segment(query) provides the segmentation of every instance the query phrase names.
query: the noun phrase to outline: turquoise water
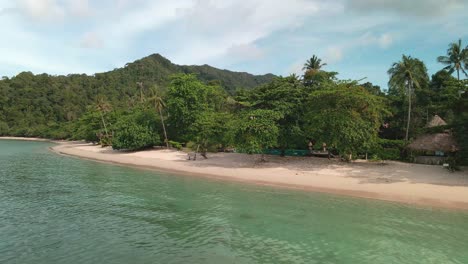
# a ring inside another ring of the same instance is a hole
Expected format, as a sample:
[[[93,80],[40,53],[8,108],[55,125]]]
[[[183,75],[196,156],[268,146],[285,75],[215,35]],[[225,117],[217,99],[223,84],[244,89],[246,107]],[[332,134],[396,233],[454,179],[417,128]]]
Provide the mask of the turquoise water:
[[[175,176],[91,162],[57,155],[48,151],[49,143],[0,140],[0,263],[300,263],[468,263],[468,212],[413,207],[391,203],[231,183],[181,176]]]

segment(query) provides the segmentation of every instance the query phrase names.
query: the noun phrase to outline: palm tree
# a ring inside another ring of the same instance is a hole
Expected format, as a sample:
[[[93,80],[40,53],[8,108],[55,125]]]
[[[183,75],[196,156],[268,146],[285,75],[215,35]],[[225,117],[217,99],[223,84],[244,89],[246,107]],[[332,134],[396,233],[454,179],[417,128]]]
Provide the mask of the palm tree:
[[[96,108],[99,112],[100,113],[101,119],[106,135],[107,138],[109,138],[109,136],[106,123],[104,117],[104,113],[108,112],[111,110],[111,106],[104,96],[98,96],[96,100]]]
[[[457,73],[457,77],[460,81],[460,76],[459,74],[461,70],[468,78],[468,73],[464,70],[467,68],[468,60],[468,46],[464,48],[462,46],[461,39],[456,42],[449,44],[449,47],[447,51],[447,56],[440,56],[436,59],[441,63],[448,66],[444,67],[451,75],[455,70]]]
[[[290,78],[294,80],[300,80],[301,77],[295,73],[293,73],[289,75],[289,79]]]
[[[144,90],[143,82],[139,82],[135,83],[137,84],[140,90],[140,101],[142,104],[145,100],[144,93],[143,89]]]
[[[323,67],[327,65],[326,63],[322,63],[321,58],[320,60],[317,56],[313,55],[309,60],[308,59],[304,65],[303,70],[307,71],[312,70],[318,71],[319,70]]]
[[[403,55],[401,61],[393,63],[392,67],[387,71],[390,76],[389,84],[390,88],[396,88],[405,87],[408,98],[408,114],[406,131],[405,140],[408,141],[409,135],[409,131],[411,119],[412,95],[414,88],[421,88],[421,84],[426,81],[428,77],[426,68],[423,62],[418,59],[414,58],[410,56]]]
[[[148,102],[153,104],[155,109],[158,111],[160,116],[164,134],[165,137],[166,147],[169,148],[169,143],[165,126],[164,119],[162,112],[163,108],[167,107],[166,106],[161,94],[156,85],[150,90],[151,92],[151,96],[148,100]]]

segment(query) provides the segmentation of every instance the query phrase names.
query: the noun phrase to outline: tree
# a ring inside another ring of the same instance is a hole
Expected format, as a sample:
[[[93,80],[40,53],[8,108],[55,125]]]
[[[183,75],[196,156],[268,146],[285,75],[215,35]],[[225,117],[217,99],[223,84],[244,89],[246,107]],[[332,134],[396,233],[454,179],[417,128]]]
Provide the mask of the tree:
[[[189,74],[177,74],[179,75],[174,75],[168,89],[166,100],[167,108],[166,108],[169,116],[168,121],[168,129],[170,128],[172,138],[179,141],[183,141],[187,142],[194,139],[195,135],[193,133],[192,127],[201,114],[211,111],[221,111],[223,107],[226,107],[226,95],[219,86],[213,85],[206,85],[197,79],[196,76]]]
[[[0,121],[0,136],[8,135],[9,131],[9,127],[7,123],[2,121]]]
[[[383,91],[382,93],[380,86],[372,84],[373,83],[367,82],[361,85],[361,86],[365,88],[366,90],[372,94],[380,96],[384,96],[385,95]]]
[[[303,82],[306,87],[309,87],[315,89],[320,89],[325,86],[332,84],[334,84],[337,80],[336,75],[339,73],[335,72],[329,72],[320,70],[320,71],[313,70],[309,70],[304,73],[303,80]]]
[[[293,75],[288,77],[281,77],[274,79],[271,83],[260,86],[244,94],[242,99],[244,105],[249,107],[249,109],[255,109],[272,110],[281,114],[282,118],[278,120],[279,133],[278,142],[278,146],[283,152],[290,147],[296,147],[300,148],[304,146],[305,140],[303,130],[303,117],[304,103],[307,96],[307,92],[300,80]]]
[[[96,109],[98,110],[101,117],[102,124],[106,135],[106,138],[109,139],[109,135],[106,123],[104,116],[104,114],[110,111],[111,110],[111,106],[110,104],[104,96],[98,96],[96,100]]]
[[[428,82],[427,70],[423,62],[417,59],[410,56],[403,55],[401,61],[394,63],[390,69],[387,71],[390,76],[389,85],[391,89],[399,89],[402,87],[406,87],[406,94],[408,98],[408,105],[407,124],[406,129],[405,140],[408,141],[409,137],[409,132],[411,120],[411,116],[412,96],[415,88],[420,88]]]
[[[80,140],[85,140],[89,142],[98,142],[99,140],[98,135],[102,129],[102,122],[101,115],[97,109],[93,106],[89,106],[87,111],[75,122],[73,123],[76,127],[72,136],[73,139]]]
[[[248,154],[261,153],[261,161],[265,161],[264,150],[276,146],[278,142],[279,130],[277,123],[278,120],[282,117],[280,113],[270,110],[264,110],[261,109],[257,110],[248,110],[241,113],[235,125],[234,138],[235,145],[241,150],[247,152]]]
[[[322,63],[321,59],[320,59],[315,55],[314,55],[309,59],[308,59],[304,65],[303,70],[307,71],[311,70],[318,71],[323,67],[327,65],[326,63]]]
[[[207,154],[208,150],[216,150],[218,146],[225,146],[230,140],[228,134],[233,127],[229,121],[233,118],[231,114],[223,112],[208,111],[198,116],[192,127],[193,139],[194,140],[196,149],[200,149],[203,157],[207,159]]]
[[[246,73],[240,73],[217,69],[206,65],[202,66],[182,66],[173,64],[162,56],[156,54],[128,64],[124,67],[103,73],[97,73],[92,75],[78,74],[59,75],[35,74],[24,72],[10,78],[0,77],[0,120],[8,125],[8,136],[35,136],[46,137],[52,133],[57,135],[67,131],[66,138],[70,138],[76,133],[72,130],[64,130],[62,126],[70,122],[76,123],[85,113],[89,105],[95,105],[97,95],[104,95],[115,111],[138,106],[145,99],[143,93],[149,94],[150,84],[156,84],[162,87],[168,86],[171,75],[178,73],[194,73],[204,84],[215,80],[226,91],[232,92],[239,87],[249,89],[271,81],[275,76],[271,74],[256,76]],[[167,132],[172,137],[168,124],[167,108],[163,110]],[[104,115],[108,133],[111,134],[109,115]],[[141,82],[145,85],[142,90],[136,83]],[[104,128],[101,133],[105,135]],[[161,139],[163,135],[161,130]]]
[[[167,110],[169,115],[168,122],[168,126],[171,131],[171,134],[174,139],[178,141],[190,141],[190,128],[197,118],[202,112],[206,111],[207,107],[206,101],[207,95],[207,91],[206,86],[202,83],[193,75],[180,74],[178,75],[174,75],[168,89],[166,101],[167,105]]]
[[[455,137],[459,146],[459,152],[457,153],[459,161],[462,165],[468,165],[468,133],[467,135],[468,127],[468,80],[461,80],[459,84],[455,85],[457,88],[458,94],[457,98],[452,98],[455,100],[452,105],[453,110],[455,114],[455,118],[453,124],[453,128]],[[462,86],[462,91],[458,90]]]
[[[143,149],[151,147],[159,143],[159,136],[154,131],[147,127],[139,123],[129,115],[120,119],[115,125],[115,135],[112,142],[112,148],[118,150],[129,150],[131,151]]]
[[[165,125],[164,121],[164,117],[162,112],[166,105],[164,101],[160,91],[158,90],[157,86],[155,86],[149,91],[151,92],[151,96],[148,100],[149,103],[153,104],[154,108],[159,112],[160,117],[164,135],[166,146],[168,149],[169,147],[169,142]]]
[[[450,43],[447,52],[447,56],[440,56],[436,59],[441,63],[448,66],[443,68],[448,71],[451,75],[455,70],[457,73],[457,79],[460,80],[460,70],[468,77],[468,73],[466,72],[468,61],[468,46],[463,48],[462,45],[461,39],[459,39],[458,42]]]
[[[143,82],[136,82],[137,86],[138,85],[140,92],[140,103],[144,103],[145,99],[146,99],[144,95],[144,87]]]
[[[352,154],[368,151],[377,142],[379,129],[385,116],[389,114],[383,97],[371,94],[364,88],[353,83],[349,84],[343,83],[329,88],[312,92],[307,102],[308,107],[305,119],[307,120],[306,133],[309,137],[325,143],[329,146],[336,148],[339,152],[347,157],[351,158]]]

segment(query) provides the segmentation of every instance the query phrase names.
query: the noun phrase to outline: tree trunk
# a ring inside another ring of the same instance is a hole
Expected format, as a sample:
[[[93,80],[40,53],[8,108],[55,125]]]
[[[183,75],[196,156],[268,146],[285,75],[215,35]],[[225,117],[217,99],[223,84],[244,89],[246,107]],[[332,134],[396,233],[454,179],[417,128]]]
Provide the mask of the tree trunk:
[[[457,67],[457,76],[459,82],[460,80],[459,73],[459,69]]]
[[[159,111],[160,116],[162,124],[164,134],[165,138],[166,146],[168,150],[169,148],[169,144],[166,130],[163,117],[161,109],[158,109]]]
[[[408,141],[409,137],[409,132],[411,116],[411,112],[412,102],[411,97],[412,87],[412,83],[411,80],[408,84],[408,104],[409,102],[408,109],[408,115],[407,124],[405,140]]]
[[[101,111],[100,112],[100,113],[102,121],[104,128],[107,138],[109,138],[109,136],[106,124],[104,118],[104,117]]]

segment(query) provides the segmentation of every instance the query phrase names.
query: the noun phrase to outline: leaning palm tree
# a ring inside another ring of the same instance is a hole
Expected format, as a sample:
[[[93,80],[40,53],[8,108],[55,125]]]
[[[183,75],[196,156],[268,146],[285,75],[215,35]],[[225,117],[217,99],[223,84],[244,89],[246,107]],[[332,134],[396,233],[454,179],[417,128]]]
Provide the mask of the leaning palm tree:
[[[389,86],[391,88],[397,89],[402,87],[406,87],[406,93],[408,97],[408,113],[405,140],[408,141],[411,118],[412,96],[414,88],[421,88],[421,85],[428,79],[427,70],[423,62],[418,59],[414,58],[410,56],[403,55],[401,61],[393,63],[392,67],[388,70],[388,74],[390,75]]]
[[[321,69],[323,67],[327,65],[326,63],[322,63],[321,58],[320,60],[317,56],[313,55],[309,60],[308,59],[304,65],[303,70],[307,71],[311,70],[315,70],[317,71]]]
[[[162,111],[166,106],[162,96],[157,86],[154,86],[154,87],[150,89],[151,95],[151,97],[147,99],[149,103],[153,104],[154,108],[158,111],[160,116],[164,134],[165,137],[166,147],[169,148],[169,143],[165,126],[164,119],[162,112]]]
[[[111,110],[111,106],[104,96],[98,96],[96,99],[96,108],[100,114],[102,123],[104,128],[105,133],[107,138],[109,138],[109,136],[107,126],[104,117],[104,113],[108,112]]]
[[[145,99],[144,94],[144,89],[143,82],[136,82],[137,86],[138,85],[140,92],[140,102],[143,103],[144,103]]]
[[[437,61],[445,65],[444,69],[448,71],[451,75],[455,70],[457,73],[457,77],[460,81],[460,70],[468,77],[467,71],[464,70],[467,68],[468,60],[468,46],[463,48],[462,46],[461,39],[456,42],[449,44],[449,47],[447,51],[447,56],[438,56]]]

